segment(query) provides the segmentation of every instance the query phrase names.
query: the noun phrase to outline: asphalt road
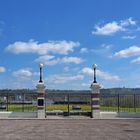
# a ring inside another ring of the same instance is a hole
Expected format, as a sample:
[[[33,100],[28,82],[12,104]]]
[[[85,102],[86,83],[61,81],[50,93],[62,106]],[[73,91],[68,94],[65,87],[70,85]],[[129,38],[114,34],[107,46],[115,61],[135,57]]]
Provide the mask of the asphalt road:
[[[0,120],[0,140],[140,140],[140,119],[126,119],[108,120],[104,120],[84,119],[79,119],[81,120],[75,119],[63,119],[59,120]]]

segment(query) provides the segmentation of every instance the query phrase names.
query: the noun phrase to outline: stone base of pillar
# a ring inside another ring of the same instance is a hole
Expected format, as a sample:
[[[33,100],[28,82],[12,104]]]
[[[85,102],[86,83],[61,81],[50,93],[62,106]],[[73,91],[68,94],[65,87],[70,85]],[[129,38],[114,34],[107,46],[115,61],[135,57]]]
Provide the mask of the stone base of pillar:
[[[100,119],[100,110],[92,110],[91,114],[92,112],[91,117],[95,119]]]
[[[36,87],[37,87],[37,91],[38,95],[37,100],[37,109],[38,107],[37,114],[37,118],[42,119],[44,119],[46,117],[45,106],[45,87],[43,82],[39,83],[41,82],[39,82]]]
[[[45,115],[45,110],[38,110],[37,113],[37,118],[41,119],[45,119],[46,113]]]
[[[91,118],[98,119],[100,119],[100,84],[96,83],[92,83],[90,89],[91,87],[92,92],[91,90],[92,94],[91,92],[91,107],[92,105],[91,110]]]

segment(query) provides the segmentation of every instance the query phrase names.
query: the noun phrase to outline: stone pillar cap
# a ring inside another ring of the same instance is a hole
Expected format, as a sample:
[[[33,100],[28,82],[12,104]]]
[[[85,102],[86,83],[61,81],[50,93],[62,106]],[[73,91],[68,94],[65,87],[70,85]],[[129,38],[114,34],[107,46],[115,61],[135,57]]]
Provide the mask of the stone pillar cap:
[[[90,87],[90,88],[94,88],[92,87],[97,88],[101,88],[100,84],[98,83],[92,83]]]
[[[45,88],[44,82],[38,82],[36,87],[39,88]]]

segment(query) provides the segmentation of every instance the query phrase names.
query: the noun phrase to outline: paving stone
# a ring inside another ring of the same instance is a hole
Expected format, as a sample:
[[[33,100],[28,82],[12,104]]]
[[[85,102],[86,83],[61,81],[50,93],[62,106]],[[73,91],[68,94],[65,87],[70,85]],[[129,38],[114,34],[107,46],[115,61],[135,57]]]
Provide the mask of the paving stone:
[[[140,140],[140,119],[117,119],[113,120],[113,119],[109,120],[105,120],[85,119],[61,119],[55,120],[57,119],[51,120],[0,120],[0,140],[52,140]]]

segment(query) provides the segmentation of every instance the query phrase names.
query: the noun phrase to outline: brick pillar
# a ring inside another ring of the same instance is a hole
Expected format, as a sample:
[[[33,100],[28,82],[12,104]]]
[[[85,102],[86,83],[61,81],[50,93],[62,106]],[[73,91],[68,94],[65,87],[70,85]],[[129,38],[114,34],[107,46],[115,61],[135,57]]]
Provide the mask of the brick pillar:
[[[38,82],[37,87],[36,85],[38,95],[37,100],[37,110],[38,108],[37,113],[37,117],[41,119],[45,118],[46,117],[45,106],[45,87],[43,82]]]
[[[91,117],[97,119],[101,118],[100,117],[100,85],[97,83],[93,83],[95,82],[92,83],[90,89],[91,87]]]

